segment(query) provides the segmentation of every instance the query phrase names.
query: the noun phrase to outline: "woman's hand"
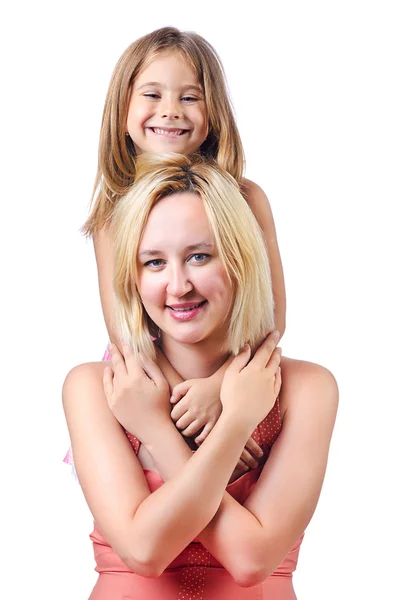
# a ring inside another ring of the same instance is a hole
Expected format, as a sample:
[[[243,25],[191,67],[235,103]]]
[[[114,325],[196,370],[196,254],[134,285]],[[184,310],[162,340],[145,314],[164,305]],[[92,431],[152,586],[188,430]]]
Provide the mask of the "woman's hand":
[[[281,373],[279,367],[282,349],[276,348],[279,337],[279,332],[270,333],[257,351],[253,359],[249,362],[251,351],[248,345],[236,356],[226,372],[221,390],[221,400],[223,407],[223,414],[245,423],[251,431],[265,418],[272,408],[280,390],[281,384]]]
[[[122,344],[121,352],[114,343],[108,347],[111,358],[112,367],[106,367],[104,372],[103,381],[104,390],[110,409],[123,427],[130,433],[134,435],[144,443],[148,439],[159,423],[171,422],[169,398],[170,392],[168,384],[157,364],[153,361],[141,355],[137,360],[128,345]]]
[[[174,406],[171,412],[171,416],[176,426],[184,436],[188,437],[192,436],[201,429],[203,429],[195,439],[196,444],[199,445],[205,440],[217,421],[222,411],[222,405],[220,401],[220,388],[212,377],[188,380],[174,387],[170,401]]]

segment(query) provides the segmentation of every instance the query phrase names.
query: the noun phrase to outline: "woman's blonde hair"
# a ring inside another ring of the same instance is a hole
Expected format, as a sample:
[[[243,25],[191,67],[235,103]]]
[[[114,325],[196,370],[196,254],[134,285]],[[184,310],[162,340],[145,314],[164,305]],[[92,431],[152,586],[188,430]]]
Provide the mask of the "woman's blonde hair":
[[[189,63],[202,87],[209,121],[209,134],[198,151],[204,156],[215,160],[240,183],[244,166],[243,150],[227,89],[225,77],[221,62],[214,48],[203,38],[196,33],[180,31],[172,27],[163,27],[139,39],[129,46],[120,58],[113,73],[106,98],[99,141],[98,169],[93,192],[91,214],[81,230],[87,235],[91,235],[110,222],[116,204],[134,181],[136,156],[133,143],[130,137],[125,135],[131,90],[134,82],[139,73],[161,54],[168,52],[176,52]]]
[[[179,154],[156,155],[144,154],[137,159],[135,183],[125,197],[121,199],[116,207],[112,224],[115,244],[115,265],[114,288],[116,300],[116,311],[119,333],[136,353],[141,352],[153,358],[156,354],[152,336],[156,334],[156,325],[149,318],[142,303],[138,288],[138,250],[150,211],[163,197],[184,192],[196,193],[202,200],[215,240],[216,247],[233,289],[233,302],[225,347],[230,353],[237,354],[245,343],[255,345],[274,328],[272,284],[268,259],[263,235],[253,214],[242,196],[234,179],[214,162],[210,163],[198,155],[189,158]],[[187,201],[181,195],[181,202]]]

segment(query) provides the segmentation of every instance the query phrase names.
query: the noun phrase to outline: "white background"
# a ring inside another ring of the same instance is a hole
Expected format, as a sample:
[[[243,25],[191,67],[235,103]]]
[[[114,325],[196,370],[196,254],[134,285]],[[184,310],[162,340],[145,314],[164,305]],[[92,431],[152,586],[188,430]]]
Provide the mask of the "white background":
[[[396,326],[395,265],[396,141],[396,3],[366,0],[231,2],[71,2],[15,2],[2,19],[1,165],[2,379],[1,457],[2,461],[2,571],[0,595],[10,600],[34,596],[44,600],[86,600],[96,578],[89,534],[93,523],[80,490],[61,461],[70,443],[61,405],[61,386],[68,369],[81,362],[100,359],[107,341],[99,299],[93,248],[78,232],[86,217],[95,173],[100,122],[107,85],[118,56],[136,38],[160,26],[171,25],[200,33],[214,45],[223,60],[247,157],[247,176],[263,186],[272,204],[285,271],[288,304],[287,331],[282,342],[283,354],[325,364],[336,376],[340,389],[340,406],[325,483],[316,514],[308,528],[294,582],[299,600],[395,598],[395,498],[391,489],[396,472],[394,371]]]

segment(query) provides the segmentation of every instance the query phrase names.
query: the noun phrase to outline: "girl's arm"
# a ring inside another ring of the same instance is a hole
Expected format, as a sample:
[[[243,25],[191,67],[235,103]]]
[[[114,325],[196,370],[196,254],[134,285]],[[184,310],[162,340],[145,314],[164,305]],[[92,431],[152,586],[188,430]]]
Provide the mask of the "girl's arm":
[[[113,242],[111,232],[109,226],[105,226],[93,235],[93,241],[98,273],[98,280],[100,296],[103,314],[110,341],[117,344],[119,343],[115,320],[115,310],[113,290],[114,262],[113,255]]]
[[[104,394],[102,380],[104,365],[99,363],[81,365],[69,373],[63,386],[63,401],[70,434],[77,473],[86,499],[94,518],[106,538],[125,564],[133,571],[144,576],[153,577],[159,576],[169,564],[212,519],[220,505],[226,486],[250,433],[251,428],[245,419],[230,419],[225,413],[221,416],[206,442],[193,456],[170,419],[152,423],[163,447],[166,439],[167,453],[174,457],[169,463],[176,474],[151,495],[143,471],[120,425],[109,408]],[[223,451],[227,445],[228,453]]]
[[[275,304],[275,328],[280,332],[281,336],[284,334],[286,325],[286,296],[283,270],[274,221],[269,201],[263,190],[257,184],[245,178],[241,187],[241,191],[254,214],[264,234],[269,260],[271,272],[273,292]]]
[[[311,519],[318,501],[325,473],[330,441],[335,420],[338,401],[338,389],[332,374],[322,367],[309,363],[287,359],[282,359],[283,384],[280,399],[284,414],[282,431],[272,450],[253,491],[243,507],[226,492],[215,516],[209,524],[197,537],[201,542],[229,572],[240,585],[253,586],[266,579],[278,567],[304,531]],[[158,445],[150,448],[150,452],[163,478],[172,477],[174,473],[171,461],[164,456],[164,447],[158,439]]]

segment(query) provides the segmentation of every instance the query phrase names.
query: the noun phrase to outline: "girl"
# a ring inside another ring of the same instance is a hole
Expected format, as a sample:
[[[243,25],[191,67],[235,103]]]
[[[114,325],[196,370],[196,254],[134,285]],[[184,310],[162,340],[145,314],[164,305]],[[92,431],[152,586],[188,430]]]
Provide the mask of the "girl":
[[[283,385],[281,389],[279,338],[278,332],[270,333],[250,363],[250,348],[273,329],[273,306],[269,268],[261,231],[231,176],[201,159],[173,155],[169,158],[140,157],[136,164],[136,180],[130,192],[119,202],[113,217],[116,309],[120,332],[125,341],[122,354],[111,344],[112,369],[104,363],[83,364],[69,372],[63,388],[64,405],[79,479],[96,524],[92,536],[99,577],[89,600],[156,599],[241,600],[245,599],[294,600],[292,580],[302,536],[316,506],[324,476],[337,403],[337,387],[331,374],[321,366],[283,358]],[[236,356],[225,373],[221,389],[222,413],[208,437],[193,455],[169,415],[169,381],[159,369],[157,357],[160,350],[183,379],[210,377],[232,355]],[[263,464],[235,479],[232,471],[250,433],[262,447]]]
[[[257,219],[265,237],[270,264],[275,305],[275,325],[282,335],[285,329],[285,315],[286,305],[283,272],[270,205],[263,191],[255,184],[242,177],[244,162],[243,149],[228,96],[221,62],[212,46],[197,34],[181,32],[173,27],[165,27],[143,37],[132,44],[120,58],[113,73],[105,104],[99,146],[99,160],[94,192],[95,199],[90,216],[84,227],[84,232],[93,237],[102,307],[110,341],[119,343],[114,319],[113,276],[113,241],[109,225],[118,202],[135,180],[135,161],[140,152],[176,152],[187,155],[198,153],[214,160],[238,181],[242,193]],[[211,377],[182,383],[175,373],[170,374],[174,382],[171,401],[175,406],[171,414],[178,428],[187,436],[196,436],[192,444],[199,445],[211,430],[220,414],[221,408],[219,393],[225,367]],[[241,458],[247,466],[255,468],[258,448],[250,439]],[[169,373],[171,369],[164,359],[160,357],[161,368]],[[70,451],[64,461],[73,463]]]

